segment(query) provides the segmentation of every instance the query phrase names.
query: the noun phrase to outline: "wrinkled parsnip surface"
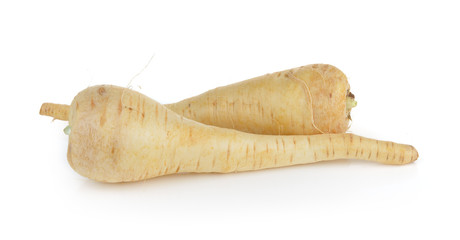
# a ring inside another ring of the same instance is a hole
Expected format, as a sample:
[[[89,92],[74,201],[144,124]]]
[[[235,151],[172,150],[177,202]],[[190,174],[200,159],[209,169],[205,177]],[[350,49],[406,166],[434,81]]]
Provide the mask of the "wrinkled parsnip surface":
[[[324,133],[343,133],[348,129],[351,110],[356,104],[345,74],[334,66],[325,64],[314,64],[265,75],[211,90],[202,94],[173,104],[164,105],[182,116],[205,124],[234,129],[251,133],[277,135],[304,135]]]
[[[136,181],[179,172],[212,172],[223,173],[271,168],[329,160],[349,158],[366,160],[389,164],[404,164],[416,161],[418,154],[413,146],[370,139],[350,134],[292,135],[294,136],[274,135],[260,135],[247,133],[235,130],[206,125],[184,118],[155,101],[135,91],[115,86],[104,85],[91,87],[82,91],[74,98],[67,116],[60,116],[69,120],[70,132],[68,150],[68,160],[73,169],[82,175],[98,181],[109,182],[123,182]],[[53,116],[54,112],[62,113],[62,109],[58,111],[52,110],[63,106],[45,103],[42,108],[41,114]]]

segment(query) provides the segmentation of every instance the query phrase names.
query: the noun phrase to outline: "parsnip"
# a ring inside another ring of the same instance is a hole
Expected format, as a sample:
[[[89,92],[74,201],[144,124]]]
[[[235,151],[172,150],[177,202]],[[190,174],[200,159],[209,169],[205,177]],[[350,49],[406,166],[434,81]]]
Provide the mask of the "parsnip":
[[[205,124],[234,129],[251,133],[265,134],[296,135],[303,135],[323,133],[343,133],[348,129],[351,110],[356,104],[345,74],[335,67],[327,64],[314,64],[265,75],[211,90],[202,94],[173,104],[164,105],[182,116]]]
[[[91,87],[84,90],[75,97],[66,116],[61,114],[64,106],[47,103],[42,105],[41,114],[57,117],[57,111],[62,119],[69,119],[70,132],[67,157],[69,163],[79,174],[98,181],[109,182],[123,182],[136,181],[179,172],[214,172],[223,173],[271,168],[329,160],[348,158],[367,160],[388,164],[406,164],[416,160],[419,154],[412,146],[370,139],[350,134],[293,135],[291,136],[251,134],[235,130],[206,125],[182,117],[155,101],[139,93],[125,88],[105,85]]]

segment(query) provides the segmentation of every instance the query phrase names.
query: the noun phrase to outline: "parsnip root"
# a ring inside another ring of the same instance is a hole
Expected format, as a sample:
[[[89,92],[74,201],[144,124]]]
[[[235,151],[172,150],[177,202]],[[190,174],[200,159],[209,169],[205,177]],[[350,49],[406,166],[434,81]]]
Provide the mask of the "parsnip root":
[[[351,109],[357,105],[344,73],[334,66],[326,64],[313,64],[264,75],[244,81],[211,90],[197,96],[176,103],[164,105],[176,113],[185,117],[205,124],[234,129],[251,133],[275,135],[306,135],[324,133],[344,133],[348,129]]]
[[[87,88],[79,93],[73,100],[68,114],[69,124],[72,130],[69,136],[68,160],[73,169],[82,175],[98,181],[111,182],[123,182],[136,181],[179,172],[217,172],[222,173],[246,171],[349,158],[366,160],[389,164],[405,164],[415,161],[419,155],[413,146],[375,140],[350,134],[292,135],[293,136],[260,135],[206,125],[188,119],[175,113],[157,102],[133,90],[114,86],[104,85]],[[56,118],[65,118],[61,111],[62,105],[45,104],[43,114]]]

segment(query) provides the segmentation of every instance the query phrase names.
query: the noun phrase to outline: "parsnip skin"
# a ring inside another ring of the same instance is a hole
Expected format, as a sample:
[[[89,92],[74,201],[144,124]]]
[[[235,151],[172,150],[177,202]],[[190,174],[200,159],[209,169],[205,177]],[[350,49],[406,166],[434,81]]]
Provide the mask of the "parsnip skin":
[[[108,182],[125,182],[136,181],[179,172],[216,172],[223,173],[271,168],[329,160],[348,158],[368,160],[389,164],[406,164],[416,160],[419,154],[412,146],[369,139],[350,134],[326,134],[307,136],[278,136],[250,134],[234,130],[205,125],[180,116],[150,98],[131,90],[114,86],[103,85],[91,87],[84,90],[75,97],[70,107],[69,122],[71,129],[68,148],[68,160],[73,169],[83,176],[99,181]]]
[[[345,133],[349,126],[349,111],[346,107],[347,97],[350,87],[344,73],[334,66],[325,64],[314,64],[256,77],[245,81],[214,89],[197,96],[172,104],[164,105],[182,116],[205,124],[234,129],[250,133],[278,135],[304,135],[324,133]]]
[[[69,112],[69,107],[68,105],[60,104],[47,103],[43,103],[40,109],[40,115],[53,116],[54,119],[57,119],[66,121],[68,120]]]

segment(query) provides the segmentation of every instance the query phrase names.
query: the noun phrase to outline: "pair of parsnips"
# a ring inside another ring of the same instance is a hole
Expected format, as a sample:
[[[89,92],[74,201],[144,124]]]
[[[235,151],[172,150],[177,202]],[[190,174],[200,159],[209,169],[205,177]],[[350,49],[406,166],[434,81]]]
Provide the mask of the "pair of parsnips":
[[[98,181],[111,182],[123,182],[136,181],[179,172],[217,172],[222,173],[254,170],[348,158],[374,161],[387,164],[404,164],[416,161],[418,154],[413,146],[366,138],[347,133],[351,110],[356,104],[345,75],[338,69],[330,65],[315,64],[265,75],[227,86],[218,88],[174,104],[163,105],[140,93],[129,89],[110,85],[92,86],[78,93],[70,105],[43,103],[39,113],[69,122],[68,160],[73,169],[82,175]]]

